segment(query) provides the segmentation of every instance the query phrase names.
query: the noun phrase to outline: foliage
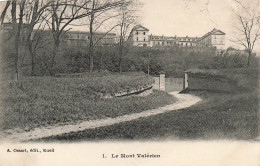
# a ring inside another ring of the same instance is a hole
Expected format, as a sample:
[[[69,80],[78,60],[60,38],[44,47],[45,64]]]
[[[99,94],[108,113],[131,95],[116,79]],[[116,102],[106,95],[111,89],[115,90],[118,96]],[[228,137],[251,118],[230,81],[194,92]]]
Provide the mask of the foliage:
[[[133,121],[122,123],[90,130],[86,130],[82,132],[71,133],[44,139],[49,141],[60,140],[78,141],[93,140],[112,140],[116,139],[135,140],[149,140],[153,139],[160,140],[181,140],[185,139],[190,140],[218,140],[222,139],[235,140],[251,140],[259,137],[259,121],[258,117],[259,107],[259,91],[258,78],[259,71],[256,69],[251,69],[244,68],[240,69],[227,69],[218,71],[219,74],[224,74],[227,72],[232,75],[234,79],[239,79],[242,87],[247,87],[252,90],[235,93],[219,93],[204,91],[189,92],[195,95],[201,97],[203,101],[189,108],[183,109],[178,111],[174,111]]]
[[[245,55],[237,54],[228,55],[228,53],[224,53],[221,55],[215,55],[215,48],[207,48],[203,50],[198,50],[198,48],[161,47],[147,48],[134,47],[129,49],[125,56],[122,57],[121,68],[122,72],[137,71],[142,71],[148,74],[148,62],[151,75],[157,75],[162,71],[166,71],[166,77],[183,77],[184,71],[195,68],[202,69],[226,69],[243,68],[247,66],[247,58]],[[54,73],[80,73],[89,71],[89,52],[87,46],[77,45],[70,45],[63,43],[60,48],[55,58],[55,64],[53,69]],[[107,70],[113,72],[120,72],[120,57],[118,53],[118,45],[113,45],[111,46],[97,46],[94,51],[93,66],[94,71],[100,71]],[[35,58],[35,75],[42,76],[50,75],[51,52],[53,45],[51,44],[44,44],[44,47],[38,49]],[[20,63],[21,71],[25,71],[22,74],[28,75],[30,68],[30,63],[31,59],[28,53],[25,50],[23,57],[26,57]],[[259,66],[259,57],[251,57],[250,67],[255,68]],[[5,45],[7,51],[3,51],[3,57],[10,57],[11,50],[8,50],[8,45]],[[9,63],[5,64],[12,64],[12,58],[6,59]],[[9,66],[9,73],[13,66]],[[49,40],[43,39],[47,42]],[[150,61],[148,58],[150,54]]]
[[[133,88],[137,88],[145,85],[151,83],[151,79],[147,76],[140,73],[127,73],[119,75],[120,74],[102,73],[92,73],[93,75],[86,73],[81,78],[69,77],[62,78],[54,77],[25,77],[16,82],[6,80],[1,83],[1,93],[2,111],[4,119],[1,127],[5,129],[18,127],[23,128],[27,127],[32,128],[44,125],[71,122],[78,120],[89,120],[110,117],[114,117],[159,107],[174,102],[174,100],[171,96],[164,92],[156,91],[146,97],[133,96],[108,99],[100,99],[98,95],[101,92],[111,93]]]
[[[256,92],[239,94],[233,95],[224,93],[192,92],[196,95],[204,98],[204,102],[193,106],[189,108],[149,117],[132,121],[94,129],[87,130],[80,132],[66,134],[42,139],[45,141],[69,141],[104,140],[154,140],[222,140],[250,140],[258,138],[258,101]]]
[[[238,68],[236,69],[224,69],[218,70],[214,69],[210,70],[206,70],[196,69],[188,70],[188,73],[199,75],[215,77],[221,77],[236,81],[239,86],[248,89],[246,90],[251,90],[258,89],[259,87],[258,81],[259,75],[259,69],[257,68]]]

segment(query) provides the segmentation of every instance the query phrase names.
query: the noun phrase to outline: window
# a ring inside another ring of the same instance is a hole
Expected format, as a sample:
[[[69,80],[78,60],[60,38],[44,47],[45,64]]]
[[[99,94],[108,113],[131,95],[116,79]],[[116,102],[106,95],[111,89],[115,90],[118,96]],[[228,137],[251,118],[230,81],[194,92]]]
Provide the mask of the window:
[[[137,36],[138,35],[138,31],[136,31]]]
[[[138,42],[138,38],[137,36],[137,40]]]
[[[145,37],[144,40],[145,42]]]
[[[147,33],[143,32],[144,35]]]

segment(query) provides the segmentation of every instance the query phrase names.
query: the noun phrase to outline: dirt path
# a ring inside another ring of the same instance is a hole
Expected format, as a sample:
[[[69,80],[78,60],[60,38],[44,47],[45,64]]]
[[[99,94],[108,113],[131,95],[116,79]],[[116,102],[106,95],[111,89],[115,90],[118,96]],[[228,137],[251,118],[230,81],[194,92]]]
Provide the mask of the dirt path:
[[[16,141],[25,141],[47,137],[55,135],[60,135],[66,133],[81,131],[88,129],[91,129],[100,127],[107,126],[123,122],[125,122],[133,120],[163,113],[189,107],[202,100],[200,98],[189,94],[178,94],[178,92],[172,92],[168,94],[170,94],[174,96],[174,97],[178,99],[177,102],[173,103],[173,104],[158,108],[128,115],[121,116],[114,118],[108,118],[89,121],[82,122],[74,124],[68,125],[43,127],[41,128],[36,128],[30,131],[26,132],[16,132],[14,131],[7,134],[5,136],[6,139],[10,139]]]

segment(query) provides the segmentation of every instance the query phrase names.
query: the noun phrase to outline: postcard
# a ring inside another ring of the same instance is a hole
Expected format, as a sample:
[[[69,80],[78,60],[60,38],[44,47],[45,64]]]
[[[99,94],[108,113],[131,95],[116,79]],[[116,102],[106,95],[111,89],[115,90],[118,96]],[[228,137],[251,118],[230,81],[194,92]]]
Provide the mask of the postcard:
[[[1,18],[0,39],[0,87],[0,166],[91,166],[95,165],[110,166],[237,166],[260,166],[259,101],[260,90],[259,77],[260,53],[260,0],[246,0],[136,0],[1,0],[0,5]]]

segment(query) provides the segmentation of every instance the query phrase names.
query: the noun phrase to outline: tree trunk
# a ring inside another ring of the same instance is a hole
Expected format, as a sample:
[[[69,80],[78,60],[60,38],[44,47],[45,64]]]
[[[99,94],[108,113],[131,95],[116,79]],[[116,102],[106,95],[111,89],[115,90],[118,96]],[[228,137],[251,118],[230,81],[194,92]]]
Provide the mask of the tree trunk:
[[[251,52],[250,50],[248,53],[249,54],[248,57],[247,64],[247,68],[249,68],[250,64]]]
[[[119,45],[119,71],[121,75],[122,69],[122,64],[123,50],[123,38],[122,40],[123,36],[122,38],[122,32],[121,35]]]
[[[31,56],[31,76],[35,76],[35,55],[33,50],[31,41],[28,41],[28,49]]]
[[[90,74],[93,70],[94,66],[93,61],[94,61],[93,54],[93,28],[94,16],[95,0],[93,0],[92,7],[92,9],[90,17],[90,23],[89,28],[90,36],[89,51],[89,68]]]
[[[15,59],[14,63],[15,69],[14,68],[15,72],[15,79],[17,80],[19,79],[18,66],[19,47],[20,33],[21,25],[19,21],[19,24],[17,24],[16,19],[16,5],[17,5],[15,0],[13,0],[12,3],[11,16],[12,14],[12,22],[15,36],[14,47],[14,53]],[[18,20],[20,21],[22,20]]]
[[[89,63],[90,67],[89,65],[89,71],[92,72],[93,70],[94,65],[93,64],[93,39],[92,30],[92,26],[90,29],[90,38],[89,53],[89,61],[90,65]]]
[[[6,5],[2,13],[1,14],[1,26],[4,22],[4,20],[8,7],[10,6],[10,2],[12,1],[8,1],[7,0]]]
[[[15,38],[15,42],[14,46],[15,46],[14,50],[15,60],[15,72],[16,80],[20,79],[19,78],[18,62],[19,58],[18,59],[19,53],[19,45],[20,33],[18,29],[20,28],[16,28],[17,30],[17,32]]]
[[[59,46],[60,42],[59,38],[56,38],[54,44],[54,46],[52,54],[51,62],[50,69],[50,73],[52,77],[55,73],[53,67],[54,69],[55,63],[55,58],[59,50]]]
[[[100,57],[100,61],[99,70],[100,72],[103,68],[103,55],[104,54],[100,53],[101,54]]]
[[[121,75],[122,69],[122,47],[120,44],[119,53],[119,71]]]

